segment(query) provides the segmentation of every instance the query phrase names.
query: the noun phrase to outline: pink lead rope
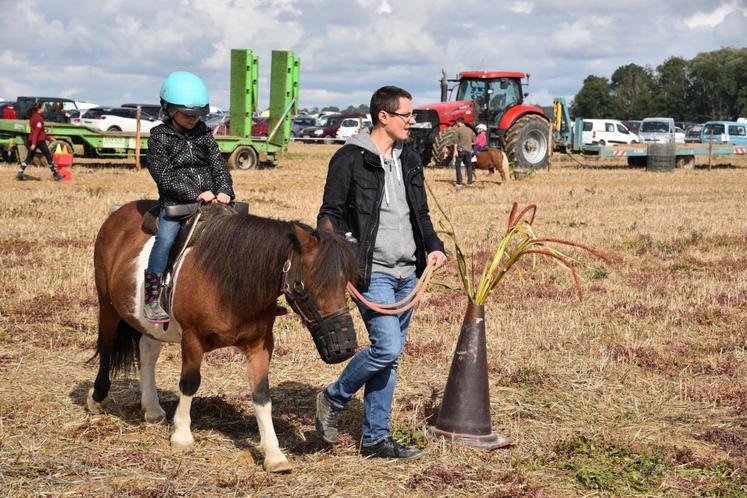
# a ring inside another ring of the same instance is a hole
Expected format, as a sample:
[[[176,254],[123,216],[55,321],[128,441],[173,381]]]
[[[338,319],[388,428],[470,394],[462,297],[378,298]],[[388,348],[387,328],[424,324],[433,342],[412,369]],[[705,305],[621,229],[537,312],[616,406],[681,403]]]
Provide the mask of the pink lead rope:
[[[404,298],[397,303],[389,304],[379,304],[368,301],[357,289],[352,283],[348,282],[347,289],[354,298],[370,309],[378,313],[389,315],[396,315],[404,312],[412,308],[418,304],[422,298],[424,294],[436,264],[429,263],[417,283],[414,289]]]

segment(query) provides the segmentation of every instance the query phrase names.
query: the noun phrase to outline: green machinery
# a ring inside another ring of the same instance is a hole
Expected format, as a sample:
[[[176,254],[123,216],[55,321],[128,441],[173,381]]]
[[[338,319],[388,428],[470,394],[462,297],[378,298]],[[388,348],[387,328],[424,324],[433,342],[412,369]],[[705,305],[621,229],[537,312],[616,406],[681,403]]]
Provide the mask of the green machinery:
[[[227,159],[230,167],[241,169],[250,169],[260,165],[275,166],[278,155],[287,148],[291,134],[291,119],[297,108],[299,91],[300,59],[289,51],[272,51],[269,130],[267,137],[252,137],[252,115],[257,110],[259,58],[249,49],[232,49],[231,54],[230,121],[230,134],[215,137],[221,151]],[[47,123],[47,133],[54,141],[50,147],[52,151],[57,143],[65,144],[77,156],[99,158],[134,158],[136,149],[147,150],[148,134],[142,133],[139,142],[134,133],[118,132],[104,132],[86,127],[57,123]],[[24,147],[25,138],[30,132],[28,120],[0,120],[0,142],[5,147]]]

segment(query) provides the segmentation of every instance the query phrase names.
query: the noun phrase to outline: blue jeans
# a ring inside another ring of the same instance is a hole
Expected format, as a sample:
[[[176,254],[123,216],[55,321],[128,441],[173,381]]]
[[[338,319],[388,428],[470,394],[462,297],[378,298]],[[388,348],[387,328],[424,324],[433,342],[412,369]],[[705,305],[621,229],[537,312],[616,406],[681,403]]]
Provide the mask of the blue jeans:
[[[165,210],[161,207],[159,218],[159,225],[154,244],[151,251],[148,262],[147,270],[156,274],[164,272],[168,263],[169,255],[172,247],[181,227],[181,221],[166,217]]]
[[[399,315],[383,315],[372,311],[363,305],[357,305],[366,326],[371,344],[355,354],[337,380],[326,388],[326,394],[331,406],[341,410],[360,388],[365,385],[364,396],[364,414],[362,426],[363,445],[368,446],[376,443],[389,436],[389,421],[396,382],[398,360],[406,340],[412,309]],[[366,299],[377,304],[390,304],[400,301],[413,289],[416,283],[415,275],[401,279],[381,273],[372,273],[369,289],[362,293]]]

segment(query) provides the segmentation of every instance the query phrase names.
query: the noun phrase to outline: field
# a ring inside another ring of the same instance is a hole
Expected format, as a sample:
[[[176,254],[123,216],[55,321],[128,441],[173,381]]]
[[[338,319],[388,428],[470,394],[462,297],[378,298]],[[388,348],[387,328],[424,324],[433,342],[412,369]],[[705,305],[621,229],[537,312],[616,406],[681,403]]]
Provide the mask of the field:
[[[114,379],[107,414],[87,415],[84,398],[94,379],[95,367],[86,363],[95,348],[97,309],[92,267],[93,239],[113,204],[155,196],[155,187],[146,170],[73,168],[73,183],[53,184],[47,170],[30,169],[41,181],[15,182],[13,165],[0,165],[0,424],[0,496],[480,496],[491,497],[618,496],[747,496],[747,219],[745,215],[746,159],[718,157],[714,169],[657,173],[627,168],[620,161],[582,159],[583,165],[556,154],[551,169],[526,180],[498,184],[495,176],[478,175],[476,188],[454,190],[452,170],[427,170],[426,179],[456,226],[463,245],[480,261],[495,249],[495,239],[503,232],[512,201],[538,204],[536,233],[583,242],[609,255],[610,264],[579,255],[590,265],[579,267],[585,299],[579,303],[567,271],[541,260],[535,273],[524,264],[495,291],[485,307],[493,429],[515,439],[514,447],[487,453],[435,443],[422,435],[439,404],[466,304],[452,257],[416,312],[400,367],[392,425],[397,438],[426,449],[424,458],[408,463],[361,459],[356,449],[360,434],[361,396],[352,401],[342,418],[341,445],[327,448],[313,432],[314,395],[343,368],[322,363],[297,316],[279,318],[275,325],[276,347],[270,373],[274,423],[281,444],[295,468],[290,474],[272,475],[264,473],[245,366],[240,355],[228,349],[209,353],[202,369],[202,384],[192,408],[194,448],[186,453],[173,452],[169,447],[170,424],[145,425],[140,409],[137,376]],[[328,162],[336,147],[294,144],[276,169],[234,172],[236,191],[256,215],[315,222]],[[166,345],[157,366],[161,402],[170,418],[178,402],[179,346]],[[365,332],[356,316],[359,342],[365,342]],[[431,205],[434,221],[443,218]]]

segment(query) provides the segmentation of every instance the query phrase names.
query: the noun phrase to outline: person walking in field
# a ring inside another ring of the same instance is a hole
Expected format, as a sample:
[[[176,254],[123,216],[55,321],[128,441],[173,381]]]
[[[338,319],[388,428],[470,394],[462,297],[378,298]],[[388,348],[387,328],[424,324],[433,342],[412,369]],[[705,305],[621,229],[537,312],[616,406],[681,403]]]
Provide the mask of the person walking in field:
[[[54,162],[47,143],[49,138],[46,134],[44,121],[42,114],[43,103],[37,101],[29,110],[29,121],[31,132],[27,138],[26,145],[28,151],[26,159],[20,165],[15,179],[19,181],[24,181],[28,179],[25,175],[25,170],[31,162],[37,150],[41,151],[47,161],[54,180],[59,182],[64,177],[58,173],[56,164]]]
[[[347,237],[356,247],[359,270],[358,286],[365,298],[378,304],[394,304],[408,295],[428,262],[440,268],[445,262],[444,246],[434,230],[429,213],[420,158],[406,142],[410,127],[415,123],[411,94],[399,87],[387,86],[379,89],[372,96],[370,106],[373,128],[371,132],[354,135],[331,159],[317,222],[329,219],[337,232]],[[399,360],[408,332],[412,309],[398,315],[386,315],[374,312],[358,302],[358,307],[368,332],[370,344],[356,353],[337,380],[318,393],[316,400],[316,429],[327,443],[337,443],[339,413],[360,389],[364,387],[364,408],[361,452],[364,456],[403,459],[415,459],[423,454],[420,450],[404,446],[390,436],[389,424]]]
[[[1,119],[13,120],[16,119],[16,113],[13,104],[8,104],[3,110],[2,116]]]
[[[471,128],[466,126],[463,118],[458,118],[456,126],[456,142],[454,146],[455,165],[456,173],[456,189],[462,188],[462,163],[466,167],[467,173],[467,186],[473,186],[473,166],[471,161],[472,151],[472,146],[475,139],[475,134]]]
[[[150,132],[147,155],[148,169],[158,188],[160,211],[158,229],[144,276],[144,316],[153,323],[167,323],[170,315],[160,306],[159,299],[163,274],[167,266],[170,252],[181,226],[181,221],[167,217],[165,210],[166,206],[198,202],[229,204],[235,196],[228,167],[210,130],[200,118],[209,112],[208,90],[202,80],[193,73],[178,71],[170,74],[163,83],[160,90],[161,105],[167,117],[164,123],[153,128]]]

